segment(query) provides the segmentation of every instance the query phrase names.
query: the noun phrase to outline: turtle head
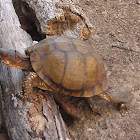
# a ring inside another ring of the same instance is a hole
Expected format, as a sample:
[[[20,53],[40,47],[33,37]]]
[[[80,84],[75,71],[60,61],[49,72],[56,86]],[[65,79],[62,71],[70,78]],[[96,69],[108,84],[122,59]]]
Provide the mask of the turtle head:
[[[12,67],[14,67],[16,58],[16,52],[17,51],[8,49],[0,48],[0,61],[1,61],[6,64]]]
[[[0,61],[11,67],[23,69],[21,70],[31,70],[32,68],[30,61],[30,60],[29,56],[24,55],[15,50],[0,48]]]

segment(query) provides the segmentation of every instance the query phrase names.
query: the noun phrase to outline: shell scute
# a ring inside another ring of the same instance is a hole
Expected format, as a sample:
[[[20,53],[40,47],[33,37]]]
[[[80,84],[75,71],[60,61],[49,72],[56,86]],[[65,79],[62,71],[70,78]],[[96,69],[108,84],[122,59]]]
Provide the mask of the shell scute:
[[[33,69],[37,72],[42,68],[42,64],[37,62],[42,60],[41,59],[39,55],[34,51],[35,52],[31,54],[30,60],[32,63]]]
[[[83,57],[80,53],[76,52],[69,52],[67,55],[67,64],[64,77],[62,82],[62,86],[68,89],[74,90],[78,90],[82,88],[83,83],[83,79],[84,69]]]
[[[84,88],[91,87],[95,85],[96,85],[97,80],[98,68],[97,70],[98,66],[98,63],[96,59],[92,56],[88,55],[86,58],[86,70],[85,75]]]
[[[63,52],[56,50],[51,53],[52,54],[46,55],[44,56],[42,64],[44,68],[44,69],[47,74],[56,84],[60,84],[62,80],[64,74],[65,60],[65,54]]]

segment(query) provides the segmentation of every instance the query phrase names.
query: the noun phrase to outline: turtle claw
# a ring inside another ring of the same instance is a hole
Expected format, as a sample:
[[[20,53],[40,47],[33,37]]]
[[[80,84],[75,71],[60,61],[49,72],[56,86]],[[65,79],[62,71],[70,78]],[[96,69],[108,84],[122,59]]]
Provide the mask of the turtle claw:
[[[118,103],[117,106],[117,110],[119,111],[123,110],[127,111],[129,109],[130,103],[131,102],[126,102],[128,103]]]
[[[30,55],[29,51],[26,49],[25,52],[26,55]]]
[[[119,111],[123,110],[127,110],[127,106],[126,105],[122,103],[118,103],[117,106],[117,110]]]
[[[27,94],[26,96],[22,90],[21,92],[20,92],[17,94],[18,98],[22,99],[26,99],[27,98]]]

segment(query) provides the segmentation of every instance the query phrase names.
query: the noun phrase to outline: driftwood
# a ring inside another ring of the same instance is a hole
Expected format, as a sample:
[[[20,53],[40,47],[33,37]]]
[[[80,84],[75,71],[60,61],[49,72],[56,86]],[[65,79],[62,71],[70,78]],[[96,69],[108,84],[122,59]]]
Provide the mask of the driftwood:
[[[17,69],[11,68],[1,63],[0,75],[1,89],[1,93],[2,113],[3,123],[7,131],[10,138],[14,140],[24,139],[52,139],[70,139],[69,132],[68,134],[67,128],[61,116],[53,99],[52,94],[45,94],[40,91],[35,91],[36,96],[32,98],[32,103],[26,101],[26,103],[16,97],[16,93],[17,94],[22,91],[22,86],[23,74],[21,70]],[[86,18],[80,12],[75,9],[71,9],[70,4],[73,4],[70,1],[63,6],[64,3],[58,4],[59,1],[37,1],[22,0],[22,10],[25,17],[26,15],[29,19],[33,19],[36,25],[37,29],[41,34],[46,33],[48,36],[61,34],[78,37],[78,38],[87,39],[90,35],[90,30],[91,26]],[[0,3],[1,13],[2,13],[0,26],[1,32],[0,40],[2,48],[6,48],[18,50],[19,52],[24,53],[25,48],[32,45],[32,40],[30,36],[23,29],[27,29],[32,28],[32,26],[24,25],[20,25],[18,18],[14,10],[11,0],[8,0],[5,2],[1,0]],[[23,19],[19,16],[21,23],[22,23]],[[56,27],[54,28],[55,21],[57,21]],[[64,25],[59,28],[59,24]]]
[[[61,116],[53,99],[51,94],[48,94],[40,93],[41,91],[36,92],[41,94],[36,97],[32,103],[28,102],[24,103],[15,96],[17,94],[21,91],[22,84],[23,74],[21,70],[8,67],[1,63],[0,69],[1,95],[2,110],[3,122],[6,128],[9,137],[14,140],[42,139],[51,139],[49,140],[58,139],[70,139],[70,137],[65,124],[63,121]],[[24,30],[20,28],[20,24],[17,16],[14,10],[11,0],[8,0],[5,2],[1,0],[0,2],[1,14],[0,21],[1,19],[0,28],[1,33],[0,36],[1,47],[6,48],[18,50],[19,52],[24,53],[24,49],[32,44],[32,39]],[[49,19],[54,18],[50,15],[54,12],[51,7],[51,12],[46,11],[47,13],[45,18],[51,20]],[[38,21],[40,21],[41,28],[43,31],[43,25],[45,25],[42,20],[38,18]],[[39,11],[35,11],[36,16],[43,19],[39,13]],[[32,3],[34,7],[37,7],[39,3]],[[41,12],[43,10],[40,6]],[[31,6],[30,4],[29,2],[29,6]],[[50,4],[52,3],[48,3],[48,5]]]
[[[46,0],[39,2],[41,1],[36,2],[36,1],[23,0],[23,7],[22,7],[24,14],[28,16],[28,18],[33,19],[39,32],[44,33],[48,36],[57,35],[62,35],[71,36],[76,38],[80,38],[84,40],[88,39],[90,37],[91,33],[92,26],[85,15],[84,14],[81,8],[79,7],[76,8],[76,6],[72,1],[68,1],[62,2],[55,0],[57,1],[44,1]]]

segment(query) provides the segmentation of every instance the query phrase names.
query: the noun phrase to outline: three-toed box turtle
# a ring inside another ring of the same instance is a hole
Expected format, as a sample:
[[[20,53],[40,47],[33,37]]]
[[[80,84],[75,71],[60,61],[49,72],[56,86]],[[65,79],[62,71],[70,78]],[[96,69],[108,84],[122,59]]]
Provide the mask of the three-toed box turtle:
[[[1,61],[8,65],[12,67],[19,68],[23,70],[30,71],[23,82],[24,97],[27,97],[31,92],[32,94],[33,87],[38,87],[45,90],[49,90],[63,93],[64,94],[77,97],[90,97],[96,95],[101,97],[110,102],[120,103],[124,103],[130,100],[129,96],[125,93],[121,94],[122,93],[107,92],[107,80],[104,65],[100,57],[94,50],[91,46],[84,41],[75,38],[58,36],[52,36],[54,37],[47,38],[32,46],[26,49],[26,54],[28,55],[23,55],[16,51],[4,49],[0,49],[0,57]]]

